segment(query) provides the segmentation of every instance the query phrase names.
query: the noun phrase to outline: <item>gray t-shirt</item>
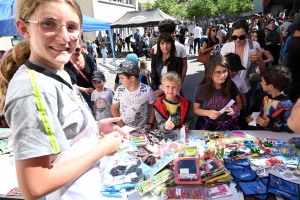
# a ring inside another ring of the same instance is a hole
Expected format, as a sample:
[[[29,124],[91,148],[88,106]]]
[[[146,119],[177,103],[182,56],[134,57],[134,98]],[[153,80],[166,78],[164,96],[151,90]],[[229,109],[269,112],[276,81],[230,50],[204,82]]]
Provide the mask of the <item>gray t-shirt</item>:
[[[5,116],[8,123],[12,130],[13,136],[14,158],[16,160],[21,160],[48,155],[55,154],[50,143],[39,113],[37,109],[36,101],[33,92],[28,69],[25,65],[22,65],[15,74],[9,84],[4,107]],[[81,109],[78,104],[80,101],[74,91],[72,90],[64,84],[50,77],[34,71],[40,94],[41,94],[43,103],[50,125],[58,142],[61,152],[69,147],[69,140],[74,138],[81,130],[84,126],[84,118]],[[59,72],[49,69],[64,78],[69,77],[65,71]],[[70,98],[70,95],[74,95],[76,102]],[[40,64],[35,63],[41,67],[50,69]]]
[[[107,88],[102,92],[97,92],[96,88],[92,93],[91,96],[91,101],[94,101],[96,104],[97,111],[96,116],[96,120],[98,120],[112,117],[111,109],[112,99],[113,101],[114,92],[111,90]]]
[[[214,110],[218,111],[225,107],[230,100],[232,99],[236,101],[236,97],[239,93],[239,92],[235,84],[232,81],[232,87],[230,96],[223,96],[222,94],[222,90],[220,89],[216,89],[215,92],[210,99],[205,99],[201,93],[202,85],[198,85],[195,90],[194,95],[193,102],[202,104],[201,105],[201,108],[207,110]]]

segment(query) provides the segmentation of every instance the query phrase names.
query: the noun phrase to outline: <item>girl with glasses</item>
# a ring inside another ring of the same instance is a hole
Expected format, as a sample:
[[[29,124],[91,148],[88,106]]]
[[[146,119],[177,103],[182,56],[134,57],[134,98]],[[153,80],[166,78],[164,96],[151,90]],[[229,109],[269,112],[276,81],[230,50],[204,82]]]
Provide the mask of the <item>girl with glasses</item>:
[[[217,28],[216,26],[212,26],[210,29],[208,36],[208,38],[204,40],[204,43],[203,41],[201,52],[204,54],[211,52],[216,44],[219,44],[219,39],[215,36],[217,36]]]
[[[18,0],[16,4],[16,27],[24,39],[13,48],[12,52],[7,54],[0,66],[1,80],[0,78],[1,92],[0,111],[4,112],[6,120],[12,131],[15,165],[19,188],[24,199],[38,199],[47,195],[47,199],[101,199],[100,190],[100,174],[98,167],[100,158],[119,149],[122,142],[123,131],[111,124],[121,119],[106,119],[102,121],[95,122],[92,115],[76,93],[76,88],[73,88],[70,77],[64,69],[64,65],[69,61],[72,54],[78,46],[81,33],[82,21],[82,14],[78,2],[74,0]],[[103,139],[99,142],[99,130],[105,135]]]
[[[196,126],[195,130],[239,130],[237,123],[240,112],[242,108],[242,104],[237,87],[236,86],[229,75],[229,64],[224,56],[220,55],[216,55],[210,56],[206,64],[205,73],[204,77],[201,83],[196,87],[193,100],[194,104],[194,113],[199,116]],[[231,107],[225,107],[230,101],[232,98],[235,102]],[[224,113],[220,112],[223,108],[226,109]]]
[[[244,79],[247,85],[249,91],[246,95],[247,99],[247,104],[249,105],[251,90],[250,82],[249,80],[250,76],[249,72],[250,72],[251,61],[250,56],[253,52],[258,57],[262,56],[261,55],[261,48],[259,44],[255,41],[253,41],[246,39],[249,31],[249,26],[246,20],[244,19],[237,19],[232,25],[232,30],[231,28],[232,33],[231,38],[233,41],[224,45],[222,48],[221,53],[223,55],[225,55],[229,53],[234,53],[240,56],[243,65],[246,69],[239,72],[239,76]],[[265,68],[265,64],[260,58],[258,62],[259,70],[261,71]]]

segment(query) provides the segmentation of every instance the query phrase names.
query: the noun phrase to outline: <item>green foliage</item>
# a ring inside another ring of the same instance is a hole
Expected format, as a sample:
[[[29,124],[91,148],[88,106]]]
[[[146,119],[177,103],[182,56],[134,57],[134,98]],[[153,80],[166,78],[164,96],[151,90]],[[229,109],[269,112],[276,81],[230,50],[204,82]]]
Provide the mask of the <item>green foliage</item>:
[[[248,12],[252,10],[254,5],[252,0],[229,0],[231,1],[225,0],[217,0],[216,5],[218,12],[218,14],[225,13],[239,13]]]
[[[183,18],[186,17],[186,2],[179,3],[178,0],[157,0],[152,4],[148,2],[146,3],[141,3],[139,7],[143,10],[145,10],[157,8],[161,9],[162,11],[171,16],[176,17],[174,16],[179,16]]]
[[[195,17],[202,16],[210,16],[215,14],[216,12],[216,8],[214,0],[190,0],[188,3],[187,8],[187,12],[189,17],[190,17],[197,16]]]

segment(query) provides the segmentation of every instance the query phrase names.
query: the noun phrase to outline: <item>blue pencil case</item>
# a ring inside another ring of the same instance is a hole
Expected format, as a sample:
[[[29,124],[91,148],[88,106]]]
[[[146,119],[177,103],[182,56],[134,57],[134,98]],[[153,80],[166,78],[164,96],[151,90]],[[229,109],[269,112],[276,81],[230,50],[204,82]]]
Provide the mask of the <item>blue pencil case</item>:
[[[272,174],[269,174],[268,181],[267,192],[270,193],[281,196],[286,199],[297,200],[299,200],[300,198],[300,193],[299,184],[294,183],[286,180],[282,178],[276,176]]]

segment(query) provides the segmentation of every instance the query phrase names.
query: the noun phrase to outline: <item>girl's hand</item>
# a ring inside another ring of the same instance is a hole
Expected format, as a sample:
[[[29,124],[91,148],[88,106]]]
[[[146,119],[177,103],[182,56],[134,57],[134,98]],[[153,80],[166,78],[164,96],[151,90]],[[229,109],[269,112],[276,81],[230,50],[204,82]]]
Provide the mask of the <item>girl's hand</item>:
[[[123,141],[123,137],[119,132],[115,131],[106,135],[103,139],[99,141],[98,146],[101,146],[101,150],[105,150],[105,155],[115,152],[120,149],[121,144]]]
[[[246,119],[245,119],[247,123],[249,123],[253,121],[253,119],[250,114],[247,118],[246,116]]]
[[[98,128],[99,132],[101,132],[105,135],[106,135],[112,132],[116,131],[121,134],[126,138],[128,138],[127,133],[124,131],[119,127],[113,124],[113,122],[117,122],[121,120],[121,117],[117,117],[113,118],[108,118],[97,121],[96,121]]]
[[[208,118],[209,116],[209,118],[214,120],[218,118],[221,114],[219,111],[211,110],[209,110]]]
[[[236,114],[235,113],[235,112],[233,108],[229,107],[228,106],[225,110],[226,113],[227,111],[227,115],[231,116]]]
[[[262,127],[267,127],[270,121],[270,119],[269,118],[264,116],[263,118],[259,117],[258,117],[256,121],[257,123],[258,124]]]

